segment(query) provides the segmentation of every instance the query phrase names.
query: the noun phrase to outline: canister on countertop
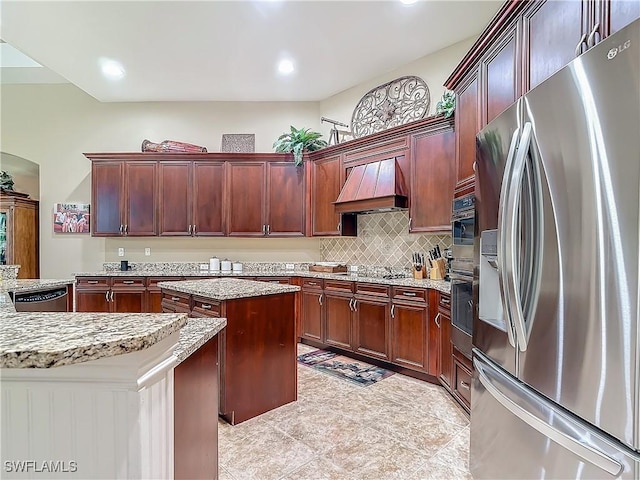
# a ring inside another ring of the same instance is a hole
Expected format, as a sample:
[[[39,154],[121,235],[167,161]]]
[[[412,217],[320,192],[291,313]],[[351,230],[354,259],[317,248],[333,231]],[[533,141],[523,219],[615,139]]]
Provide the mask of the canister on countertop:
[[[225,259],[220,262],[220,267],[221,271],[226,272],[231,272],[232,270],[232,263],[230,260],[226,259]]]
[[[216,257],[212,257],[210,258],[209,269],[211,271],[219,271],[220,269],[220,260]]]
[[[233,272],[238,273],[242,272],[243,270],[243,264],[239,262],[233,262],[232,267]]]

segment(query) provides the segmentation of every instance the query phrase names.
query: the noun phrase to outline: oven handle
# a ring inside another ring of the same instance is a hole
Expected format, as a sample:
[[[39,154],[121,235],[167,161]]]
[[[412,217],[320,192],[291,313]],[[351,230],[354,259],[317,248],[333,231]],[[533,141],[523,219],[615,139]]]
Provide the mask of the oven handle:
[[[449,275],[451,280],[456,280],[473,282],[473,276],[472,274],[468,275],[451,272],[450,273]]]
[[[465,219],[472,218],[475,216],[475,211],[474,209],[470,209],[460,213],[452,215],[451,223],[453,223],[456,221]]]

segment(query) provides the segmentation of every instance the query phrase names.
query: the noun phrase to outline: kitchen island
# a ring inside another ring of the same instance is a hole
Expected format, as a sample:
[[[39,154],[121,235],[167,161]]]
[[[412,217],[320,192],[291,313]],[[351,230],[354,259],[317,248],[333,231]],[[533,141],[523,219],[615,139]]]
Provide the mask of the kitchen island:
[[[228,327],[220,334],[219,371],[220,391],[219,414],[232,425],[239,423],[296,400],[297,395],[296,340],[295,315],[295,294],[301,287],[295,286],[229,278],[168,282],[161,282],[163,312],[189,312],[191,316],[204,317],[226,317]]]
[[[216,410],[217,386],[217,335],[226,323],[224,318],[199,319],[188,323],[186,314],[16,313],[4,288],[1,293],[0,368],[3,478],[139,478],[174,478],[174,449],[180,459],[190,450],[194,432],[209,442],[189,457],[189,470],[179,470],[185,463],[175,462],[175,478],[191,478],[197,468],[204,478],[215,478],[217,474],[217,424],[199,416],[204,408],[194,409],[192,404],[205,396],[209,410]],[[196,391],[205,393],[197,398]]]

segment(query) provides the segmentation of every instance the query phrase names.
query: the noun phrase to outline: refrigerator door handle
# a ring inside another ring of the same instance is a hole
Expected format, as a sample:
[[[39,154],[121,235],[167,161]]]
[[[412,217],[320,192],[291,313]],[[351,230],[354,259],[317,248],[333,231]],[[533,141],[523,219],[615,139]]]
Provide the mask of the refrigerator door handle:
[[[504,314],[506,319],[506,327],[508,340],[512,347],[517,348],[515,334],[515,329],[509,306],[507,302],[507,291],[506,278],[504,274],[505,269],[504,260],[506,257],[506,244],[507,238],[504,234],[506,229],[506,222],[509,210],[506,204],[511,186],[508,180],[511,177],[520,131],[519,127],[513,134],[508,152],[500,195],[498,218],[497,240],[499,251],[496,261],[497,265],[498,281],[500,288]]]
[[[474,350],[474,358],[473,362],[477,373],[477,378],[491,396],[511,413],[542,434],[583,459],[585,461],[598,467],[616,477],[623,471],[623,465],[602,451],[597,444],[598,439],[591,430],[536,394],[531,393],[523,386],[496,369],[484,360]],[[553,419],[554,424],[550,425],[544,417]],[[520,402],[514,401],[512,397],[516,397]],[[512,391],[518,389],[517,393]]]
[[[507,207],[504,222],[504,256],[503,260],[505,283],[506,300],[509,305],[509,315],[514,325],[518,346],[521,351],[526,351],[528,342],[527,336],[525,332],[524,314],[521,301],[522,297],[520,289],[520,274],[518,266],[519,259],[516,254],[520,240],[520,233],[518,229],[518,217],[521,189],[525,172],[525,163],[529,150],[532,133],[532,124],[528,121],[524,126],[513,164],[513,168],[509,180],[510,185],[506,203]]]

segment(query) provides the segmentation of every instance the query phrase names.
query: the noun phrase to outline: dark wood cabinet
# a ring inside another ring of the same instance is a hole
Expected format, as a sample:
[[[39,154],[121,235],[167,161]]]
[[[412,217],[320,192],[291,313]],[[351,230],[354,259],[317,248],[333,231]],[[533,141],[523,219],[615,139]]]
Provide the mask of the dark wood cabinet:
[[[451,389],[452,381],[452,353],[453,349],[451,341],[450,295],[439,294],[439,308],[435,318],[438,330],[438,343],[439,347],[438,354],[439,359],[438,364],[438,377],[445,388]]]
[[[457,184],[463,183],[474,176],[474,169],[476,141],[476,136],[481,128],[481,120],[479,104],[479,90],[478,67],[468,75],[468,76],[457,92],[457,102],[455,118],[456,144],[456,180]]]
[[[266,186],[265,181],[266,166],[264,162],[257,161],[253,162],[229,162],[227,166],[227,175],[228,197],[227,214],[228,236],[262,236],[266,235],[265,208],[264,202]]]
[[[151,313],[162,313],[162,294],[161,289],[157,286],[158,282],[169,281],[178,281],[182,279],[181,277],[148,277],[146,281],[146,289],[147,293],[146,302],[146,312]]]
[[[517,47],[517,24],[506,31],[481,62],[482,75],[484,79],[483,90],[481,97],[484,102],[481,109],[483,116],[481,128],[495,118],[518,99],[521,93],[519,74],[520,70],[518,66],[520,57]]]
[[[124,161],[107,161],[92,164],[92,203],[91,228],[93,236],[155,236],[157,232],[157,221],[156,217],[157,203],[157,179],[158,163],[153,161],[128,162]]]
[[[426,372],[428,363],[428,337],[427,316],[428,310],[427,305],[392,302],[390,314],[391,334],[391,361],[401,366]]]
[[[324,328],[323,324],[324,316],[323,299],[322,280],[312,281],[304,281],[303,282],[301,293],[301,337],[318,342],[324,342]]]
[[[594,23],[600,24],[600,29],[595,38],[598,41],[616,32],[636,19],[640,17],[640,3],[636,0],[596,0],[595,5],[596,9],[595,13],[596,17]]]
[[[453,395],[466,410],[468,412],[470,412],[471,396],[472,364],[470,360],[454,348],[453,347],[452,356],[452,375],[451,392]]]
[[[113,277],[102,276],[98,277],[78,277],[76,283],[76,311],[81,312],[139,313],[147,312],[147,294],[144,277]]]
[[[291,162],[268,162],[267,167],[266,189],[267,195],[265,218],[268,236],[305,236],[305,184],[304,167],[297,167]]]
[[[312,218],[311,227],[313,236],[337,236],[341,235],[341,215],[335,212],[334,203],[338,197],[344,181],[344,176],[342,166],[342,155],[335,155],[325,158],[321,158],[309,163],[312,168],[311,177],[311,214]]]
[[[20,265],[17,278],[22,279],[34,279],[40,277],[39,262],[39,201],[27,198],[27,195],[21,194],[14,195],[1,192],[0,200],[0,264]]]
[[[409,229],[410,233],[435,232],[451,233],[451,203],[455,182],[455,137],[452,118],[432,130],[423,133],[411,135],[411,176],[409,221]]]
[[[378,298],[374,297],[357,295],[354,302],[353,350],[357,353],[375,358],[388,361],[389,359],[389,329],[390,307],[388,298]]]
[[[201,162],[177,161],[175,162],[160,162],[159,167],[159,235],[164,236],[224,236],[223,214],[224,184],[224,162]]]
[[[352,334],[353,312],[352,308],[353,296],[350,294],[338,294],[329,292],[325,289],[323,300],[325,309],[325,329],[324,327],[325,336],[324,343],[333,346],[348,350],[352,350]]]

